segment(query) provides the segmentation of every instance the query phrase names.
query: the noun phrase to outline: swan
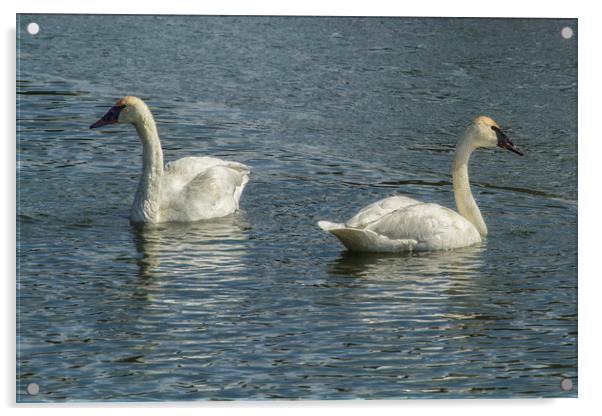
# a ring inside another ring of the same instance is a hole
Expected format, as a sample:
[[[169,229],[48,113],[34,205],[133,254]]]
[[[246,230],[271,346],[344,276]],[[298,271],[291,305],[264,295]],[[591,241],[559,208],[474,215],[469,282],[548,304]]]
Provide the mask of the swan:
[[[116,102],[103,117],[90,126],[91,129],[115,123],[128,123],[134,125],[143,147],[142,158],[142,171],[130,214],[130,221],[137,223],[189,222],[226,216],[238,210],[240,197],[249,179],[250,168],[243,164],[211,157],[186,157],[163,165],[163,154],[155,121],[148,107],[142,99],[132,96],[125,96]]]
[[[479,243],[487,234],[487,228],[480,211],[471,193],[468,174],[468,163],[471,153],[477,148],[498,146],[522,156],[521,152],[506,135],[495,121],[488,116],[480,115],[473,120],[459,139],[456,148],[452,174],[454,194],[458,212],[434,203],[424,203],[409,197],[399,195],[386,198],[373,203],[365,207],[344,224],[325,221],[319,221],[317,226],[337,237],[348,250],[363,252],[399,252],[445,250],[468,246]]]

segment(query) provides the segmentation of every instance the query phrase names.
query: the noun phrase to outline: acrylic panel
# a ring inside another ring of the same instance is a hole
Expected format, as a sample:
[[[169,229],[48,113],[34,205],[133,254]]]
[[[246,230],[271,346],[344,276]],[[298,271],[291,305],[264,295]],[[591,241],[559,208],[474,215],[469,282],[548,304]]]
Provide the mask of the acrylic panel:
[[[413,399],[577,397],[577,19],[559,19],[243,16],[61,15],[17,15],[17,402],[262,400],[269,399]],[[469,161],[470,189],[460,184],[462,145],[476,128],[474,151]],[[395,194],[409,198],[390,199],[358,223],[343,224],[364,206]],[[351,250],[317,225],[322,219],[334,222],[340,240],[351,239]],[[386,253],[353,249],[378,245],[409,248]],[[187,159],[164,168],[162,164],[190,156],[209,156],[221,159]],[[480,212],[489,233],[483,235],[475,212]]]

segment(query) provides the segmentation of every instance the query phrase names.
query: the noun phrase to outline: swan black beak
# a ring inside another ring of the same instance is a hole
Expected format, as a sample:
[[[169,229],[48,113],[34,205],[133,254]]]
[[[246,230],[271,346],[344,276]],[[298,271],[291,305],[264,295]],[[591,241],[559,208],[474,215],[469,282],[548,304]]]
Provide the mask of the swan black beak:
[[[122,105],[120,106],[115,106],[111,107],[105,115],[100,119],[91,125],[90,129],[98,128],[99,127],[110,124],[114,124],[118,122],[119,115],[121,111],[126,105]]]
[[[505,134],[502,130],[495,126],[490,127],[495,131],[497,138],[497,146],[511,151],[519,155],[523,156],[523,154]]]

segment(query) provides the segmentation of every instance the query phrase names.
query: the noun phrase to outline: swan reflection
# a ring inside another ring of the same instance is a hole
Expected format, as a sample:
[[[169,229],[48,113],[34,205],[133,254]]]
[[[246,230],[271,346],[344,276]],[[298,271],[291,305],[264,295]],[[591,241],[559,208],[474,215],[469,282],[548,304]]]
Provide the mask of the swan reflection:
[[[368,279],[371,283],[398,281],[405,292],[409,294],[414,290],[419,294],[424,294],[426,290],[436,292],[438,296],[445,296],[448,291],[460,288],[462,290],[475,285],[474,278],[481,273],[483,266],[483,254],[485,250],[485,244],[481,244],[456,250],[406,254],[363,254],[344,252],[330,265],[328,271],[331,276],[341,276]]]
[[[242,270],[244,266],[242,258],[247,254],[247,235],[248,225],[240,213],[222,218],[191,223],[169,223],[157,225],[133,225],[134,238],[137,252],[139,256],[137,260],[140,277],[149,277],[162,272],[172,275],[180,273],[191,272],[200,274],[217,272],[224,274]]]
[[[372,296],[376,296],[380,299],[388,299],[375,311],[371,309],[361,310],[359,317],[363,320],[378,320],[391,313],[406,316],[408,320],[407,325],[413,326],[413,319],[440,319],[446,322],[463,322],[484,314],[495,314],[484,302],[488,291],[480,278],[484,265],[483,257],[486,247],[482,244],[457,250],[400,255],[343,253],[329,266],[328,273],[340,283],[341,278],[346,278],[347,285],[361,285],[365,290],[374,294],[367,297],[363,295],[362,302],[372,302]],[[383,314],[384,309],[389,312]]]
[[[359,277],[382,280],[403,278],[405,280],[414,279],[423,281],[428,278],[455,277],[459,277],[478,273],[481,269],[483,261],[482,256],[486,246],[482,244],[455,250],[432,252],[401,254],[383,254],[343,252],[335,261],[330,264],[329,271],[330,275]]]
[[[102,313],[114,326],[119,328],[119,336],[133,342],[123,354],[126,360],[135,359],[151,364],[162,360],[164,356],[155,352],[173,348],[174,343],[199,342],[211,319],[224,311],[230,305],[241,301],[236,296],[238,283],[244,283],[248,253],[248,226],[240,213],[207,222],[183,223],[168,223],[157,225],[136,225],[131,228],[136,251],[135,262],[139,277],[110,286],[111,309],[106,308],[107,303],[99,302],[103,309]],[[99,321],[99,330],[104,330],[105,322]]]

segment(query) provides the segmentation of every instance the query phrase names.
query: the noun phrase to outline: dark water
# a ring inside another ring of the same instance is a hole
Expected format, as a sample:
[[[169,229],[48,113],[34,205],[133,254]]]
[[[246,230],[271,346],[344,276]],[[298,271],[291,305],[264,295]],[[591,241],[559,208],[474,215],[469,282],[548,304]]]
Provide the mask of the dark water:
[[[568,24],[577,32],[576,20],[536,20],[248,17],[21,16],[18,22],[17,141],[18,201],[17,401],[133,401],[138,400],[549,397],[577,395],[577,39],[563,40],[559,31]],[[473,189],[491,233],[482,245],[451,252],[416,255],[351,255],[314,224],[320,219],[345,220],[366,203],[397,193],[454,207],[450,173],[455,141],[470,119],[481,112],[495,118],[526,153],[522,158],[508,152],[485,150],[473,156],[470,170]],[[190,155],[214,155],[248,164],[254,169],[238,214],[216,221],[145,228],[130,226],[127,217],[140,169],[140,146],[133,128],[121,125],[90,132],[88,128],[121,95],[134,94],[147,100],[156,117],[167,161]],[[40,24],[41,32],[33,38],[23,30],[29,20]],[[563,377],[571,378],[575,387],[566,393],[559,388]],[[24,394],[29,382],[41,385],[38,396]]]

